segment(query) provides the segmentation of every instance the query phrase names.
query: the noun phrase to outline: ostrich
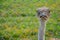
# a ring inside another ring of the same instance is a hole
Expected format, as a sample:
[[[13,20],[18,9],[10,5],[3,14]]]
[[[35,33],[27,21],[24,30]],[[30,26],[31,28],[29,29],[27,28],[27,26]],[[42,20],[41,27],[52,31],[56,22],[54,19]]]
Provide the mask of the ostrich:
[[[45,32],[46,26],[45,28],[46,24],[46,23],[50,15],[50,11],[49,8],[45,7],[40,7],[42,8],[38,8],[37,11],[37,15],[40,20],[40,26],[38,32],[38,40],[45,40]]]

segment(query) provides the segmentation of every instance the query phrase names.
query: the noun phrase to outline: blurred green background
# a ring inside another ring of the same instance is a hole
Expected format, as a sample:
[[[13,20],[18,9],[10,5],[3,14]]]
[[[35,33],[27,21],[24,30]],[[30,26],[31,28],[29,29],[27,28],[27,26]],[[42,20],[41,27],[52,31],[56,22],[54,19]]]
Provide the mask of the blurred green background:
[[[51,37],[60,38],[60,0],[0,0],[0,40],[37,40],[38,28],[40,25],[40,23],[36,15],[36,9],[43,6],[49,7],[51,11],[51,16],[48,22],[47,21],[46,30],[46,37]]]

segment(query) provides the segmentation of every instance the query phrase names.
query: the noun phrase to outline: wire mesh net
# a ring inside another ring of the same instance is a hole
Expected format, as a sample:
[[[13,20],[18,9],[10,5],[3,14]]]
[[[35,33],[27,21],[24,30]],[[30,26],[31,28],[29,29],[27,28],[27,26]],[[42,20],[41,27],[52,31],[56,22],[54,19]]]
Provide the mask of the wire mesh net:
[[[49,37],[58,38],[60,38],[60,0],[1,0],[0,3],[0,40],[37,40],[38,38],[37,34],[38,36],[38,29],[40,25],[40,23],[36,15],[36,9],[43,6],[49,7],[51,10],[51,16],[49,20],[46,25],[46,33],[45,37],[46,35],[46,40],[48,40]]]

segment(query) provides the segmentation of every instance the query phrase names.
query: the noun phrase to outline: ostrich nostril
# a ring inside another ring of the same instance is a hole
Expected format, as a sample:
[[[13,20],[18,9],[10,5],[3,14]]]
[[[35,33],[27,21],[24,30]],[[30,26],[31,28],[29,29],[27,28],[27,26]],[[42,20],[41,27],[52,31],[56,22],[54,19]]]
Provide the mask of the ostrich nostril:
[[[48,17],[45,15],[41,16],[40,15],[40,19],[42,17]]]
[[[46,17],[48,16],[43,16]]]

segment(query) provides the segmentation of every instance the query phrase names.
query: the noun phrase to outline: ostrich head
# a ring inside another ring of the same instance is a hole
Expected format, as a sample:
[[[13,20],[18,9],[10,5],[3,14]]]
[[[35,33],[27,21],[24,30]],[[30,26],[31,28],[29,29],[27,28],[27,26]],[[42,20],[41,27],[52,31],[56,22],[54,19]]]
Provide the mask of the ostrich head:
[[[37,11],[37,16],[38,16],[40,20],[46,21],[49,17],[50,16],[50,12],[49,8],[45,7],[40,7],[42,8],[38,8]]]

